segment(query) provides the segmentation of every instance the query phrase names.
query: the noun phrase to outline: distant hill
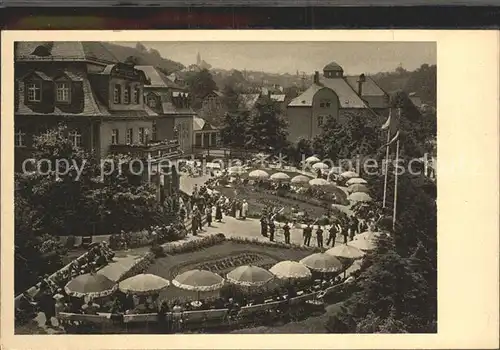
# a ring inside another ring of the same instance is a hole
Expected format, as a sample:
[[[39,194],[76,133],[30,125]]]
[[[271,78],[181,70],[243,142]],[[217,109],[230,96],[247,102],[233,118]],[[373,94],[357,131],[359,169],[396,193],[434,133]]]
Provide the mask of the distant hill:
[[[437,69],[436,65],[423,64],[423,65],[414,71],[408,71],[400,67],[392,72],[384,72],[375,74],[370,76],[385,90],[390,93],[398,90],[402,90],[408,93],[414,92],[421,98],[422,102],[435,107],[436,105],[437,83]]]
[[[142,44],[138,43],[136,47],[127,47],[107,42],[102,43],[119,61],[123,62],[131,56],[136,57],[136,64],[141,65],[150,65],[155,66],[163,71],[167,75],[171,73],[179,71],[185,68],[182,64],[162,57],[158,51],[154,49],[146,49]]]

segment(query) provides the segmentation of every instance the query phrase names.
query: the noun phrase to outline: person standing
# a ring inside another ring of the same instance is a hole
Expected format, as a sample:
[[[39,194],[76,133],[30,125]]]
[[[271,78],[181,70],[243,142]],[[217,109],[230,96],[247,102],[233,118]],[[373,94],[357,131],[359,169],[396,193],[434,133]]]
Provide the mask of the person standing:
[[[243,200],[241,214],[243,220],[245,220],[247,215],[248,209],[248,202],[245,200]]]
[[[309,222],[303,230],[304,240],[304,245],[308,246],[308,247],[310,246],[310,242],[312,234],[312,228]]]
[[[202,211],[200,210],[198,210],[196,214],[197,218],[198,228],[200,231],[203,230],[203,220]]]
[[[274,241],[275,226],[274,219],[273,221],[272,218],[269,221],[268,225],[269,227],[269,238],[271,242]]]
[[[219,200],[216,205],[216,209],[215,218],[217,222],[221,222],[222,218],[222,212],[221,203]]]
[[[197,234],[198,229],[199,225],[197,220],[198,218],[197,212],[198,212],[197,208],[195,208],[193,212],[193,215],[191,220],[192,224],[192,230],[193,236],[196,236]]]
[[[323,232],[324,232],[321,226],[322,225],[318,225],[318,227],[316,231],[317,244],[319,248],[323,248]]]
[[[233,199],[231,203],[231,216],[235,218],[236,218],[236,214],[237,204],[235,199]]]
[[[357,224],[353,218],[352,217],[349,221],[349,229],[348,227],[349,235],[349,239],[351,242],[354,238],[357,226]]]
[[[210,227],[211,227],[212,221],[212,207],[211,205],[207,205],[205,215],[206,213],[207,226]]]
[[[265,237],[268,237],[267,230],[267,220],[265,215],[264,213],[261,217],[260,221],[261,227],[261,235]]]
[[[331,243],[332,248],[333,247],[335,246],[336,236],[338,228],[336,223],[332,223],[332,224],[329,229],[329,234],[328,239],[326,244],[328,247]]]
[[[291,228],[288,223],[285,223],[285,225],[283,227],[285,242],[285,244],[290,244],[290,230]]]
[[[343,235],[344,237],[344,244],[347,244],[348,240],[348,229],[346,228],[344,223],[343,223],[338,227],[340,228],[339,233]]]

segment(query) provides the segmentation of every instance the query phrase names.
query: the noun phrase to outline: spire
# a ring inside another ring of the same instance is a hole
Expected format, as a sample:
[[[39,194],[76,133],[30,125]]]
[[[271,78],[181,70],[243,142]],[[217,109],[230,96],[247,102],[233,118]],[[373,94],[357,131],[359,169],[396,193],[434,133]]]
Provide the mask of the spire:
[[[197,65],[199,66],[201,63],[201,57],[199,51],[197,54]]]

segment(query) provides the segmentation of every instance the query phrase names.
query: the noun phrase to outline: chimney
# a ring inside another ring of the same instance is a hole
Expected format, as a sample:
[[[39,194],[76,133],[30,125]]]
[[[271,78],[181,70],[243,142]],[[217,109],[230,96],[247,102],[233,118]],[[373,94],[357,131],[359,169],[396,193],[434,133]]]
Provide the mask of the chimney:
[[[319,71],[315,71],[314,76],[314,82],[313,80],[314,84],[320,85],[319,84]]]
[[[365,75],[363,74],[361,74],[358,79],[357,81],[358,83],[358,95],[361,96],[362,96],[362,92],[363,84],[366,80]]]

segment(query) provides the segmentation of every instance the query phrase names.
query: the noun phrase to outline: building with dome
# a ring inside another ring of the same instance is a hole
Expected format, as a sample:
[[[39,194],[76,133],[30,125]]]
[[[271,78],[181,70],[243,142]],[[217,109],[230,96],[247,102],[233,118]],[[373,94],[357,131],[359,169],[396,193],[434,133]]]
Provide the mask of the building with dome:
[[[354,115],[371,120],[383,121],[389,110],[389,95],[368,76],[362,74],[358,76],[345,76],[343,68],[337,62],[331,62],[324,67],[321,75],[317,70],[314,75],[313,84],[287,105],[288,137],[291,142],[297,142],[300,138],[312,139],[322,131],[322,124],[330,117],[334,117],[341,123],[346,121]]]

